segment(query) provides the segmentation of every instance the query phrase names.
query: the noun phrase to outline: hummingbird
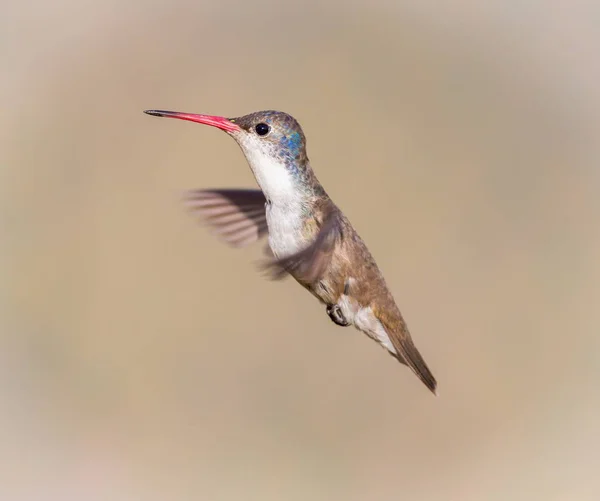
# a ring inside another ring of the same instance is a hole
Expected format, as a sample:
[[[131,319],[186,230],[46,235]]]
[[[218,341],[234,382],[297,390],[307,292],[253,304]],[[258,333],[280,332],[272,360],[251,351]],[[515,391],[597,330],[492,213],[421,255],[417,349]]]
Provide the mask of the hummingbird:
[[[245,247],[268,235],[268,260],[261,266],[273,280],[281,279],[289,275],[316,297],[325,307],[329,318],[339,326],[353,326],[375,341],[399,362],[409,367],[435,395],[437,382],[415,345],[399,309],[371,253],[345,215],[332,200],[316,177],[307,156],[305,135],[298,121],[287,113],[271,110],[255,112],[235,118],[157,110],[145,110],[146,114],[190,121],[215,127],[225,132],[234,139],[241,149],[260,189],[221,189],[191,190],[185,197],[190,209],[225,243],[234,247]]]

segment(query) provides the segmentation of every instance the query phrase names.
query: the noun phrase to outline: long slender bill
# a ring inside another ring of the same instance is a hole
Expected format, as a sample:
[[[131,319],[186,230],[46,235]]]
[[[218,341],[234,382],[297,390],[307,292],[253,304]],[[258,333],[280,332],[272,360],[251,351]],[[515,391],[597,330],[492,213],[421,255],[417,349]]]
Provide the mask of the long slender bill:
[[[144,113],[154,116],[173,118],[190,121],[211,126],[216,127],[227,132],[233,132],[242,130],[239,126],[228,119],[224,117],[198,114],[193,114],[160,110],[145,110]]]

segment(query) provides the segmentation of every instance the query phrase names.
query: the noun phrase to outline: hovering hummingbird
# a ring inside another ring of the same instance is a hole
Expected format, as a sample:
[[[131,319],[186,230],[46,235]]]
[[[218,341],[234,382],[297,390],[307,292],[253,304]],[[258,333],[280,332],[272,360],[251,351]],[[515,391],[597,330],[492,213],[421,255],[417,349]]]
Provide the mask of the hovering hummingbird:
[[[436,393],[437,382],[413,342],[406,324],[382,275],[368,249],[346,217],[330,198],[313,172],[306,153],[306,141],[302,128],[292,116],[278,111],[262,111],[234,118],[156,110],[146,110],[149,115],[182,119],[219,128],[234,138],[244,153],[260,189],[220,189],[191,191],[187,196],[189,205],[221,239],[231,246],[243,247],[258,240],[267,234],[271,257],[265,267],[276,280],[289,274],[325,305],[327,313],[333,322],[341,326],[353,325],[378,343],[400,362],[408,366],[432,392]]]

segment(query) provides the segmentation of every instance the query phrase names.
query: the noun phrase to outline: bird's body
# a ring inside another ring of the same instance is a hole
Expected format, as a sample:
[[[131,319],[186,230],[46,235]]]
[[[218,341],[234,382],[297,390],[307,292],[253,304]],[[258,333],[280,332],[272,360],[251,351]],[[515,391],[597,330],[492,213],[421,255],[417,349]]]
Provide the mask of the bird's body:
[[[147,111],[153,115],[173,117],[212,125],[226,131],[239,143],[261,190],[201,190],[190,192],[188,199],[190,205],[224,241],[235,246],[245,246],[268,233],[269,248],[274,258],[266,267],[275,279],[290,275],[324,304],[331,319],[339,326],[353,325],[381,345],[399,361],[409,366],[430,390],[435,393],[437,383],[414,344],[401,314],[372,255],[349,221],[327,194],[317,179],[306,156],[305,138],[301,128],[294,118],[284,113],[273,111],[259,112],[233,119],[159,111]]]

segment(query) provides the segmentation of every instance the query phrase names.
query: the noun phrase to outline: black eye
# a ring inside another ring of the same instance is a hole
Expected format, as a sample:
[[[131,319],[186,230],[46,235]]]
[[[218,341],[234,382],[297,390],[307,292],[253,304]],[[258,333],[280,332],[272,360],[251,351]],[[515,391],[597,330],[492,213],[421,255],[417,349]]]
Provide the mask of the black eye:
[[[260,123],[255,126],[255,130],[258,135],[260,136],[264,136],[269,133],[270,129],[270,128],[267,124],[263,123]]]

